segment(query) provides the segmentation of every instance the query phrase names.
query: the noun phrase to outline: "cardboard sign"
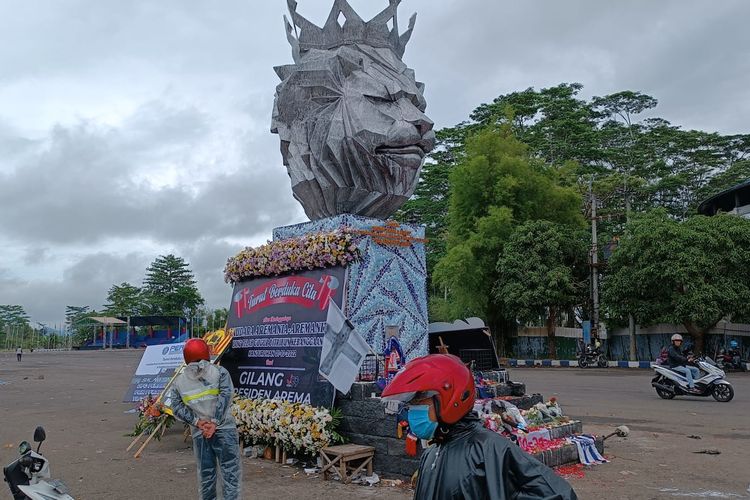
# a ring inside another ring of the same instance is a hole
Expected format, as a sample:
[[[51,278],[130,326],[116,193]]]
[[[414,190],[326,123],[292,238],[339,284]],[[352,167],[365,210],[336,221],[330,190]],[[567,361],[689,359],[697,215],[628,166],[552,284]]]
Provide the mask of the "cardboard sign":
[[[230,344],[233,336],[233,330],[229,329],[221,329],[206,334],[203,339],[209,347],[211,359],[212,363],[223,354]]]
[[[156,397],[160,394],[171,379],[176,369],[183,364],[183,353],[184,343],[150,346],[146,348],[137,369],[124,398],[123,402],[138,402],[150,395]]]
[[[222,358],[222,364],[231,374],[236,393],[242,397],[252,399],[276,399],[321,406],[332,406],[334,388],[319,375],[320,354],[327,325],[328,306],[331,301],[342,307],[347,271],[342,267],[297,273],[282,277],[255,279],[235,284],[227,326],[233,330],[232,344]]]

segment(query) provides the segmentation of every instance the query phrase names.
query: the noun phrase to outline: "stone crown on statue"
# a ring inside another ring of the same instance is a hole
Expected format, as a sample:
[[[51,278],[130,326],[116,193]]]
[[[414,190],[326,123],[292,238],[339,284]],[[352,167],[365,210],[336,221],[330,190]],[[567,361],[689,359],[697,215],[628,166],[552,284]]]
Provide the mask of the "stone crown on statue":
[[[293,0],[288,0],[289,8],[294,25],[284,16],[286,29],[289,41],[295,50],[295,61],[299,63],[301,53],[311,49],[329,50],[340,46],[361,43],[374,47],[383,48],[390,48],[400,57],[404,56],[405,49],[411,37],[416,20],[416,13],[411,17],[408,30],[403,34],[399,34],[397,10],[401,0],[390,0],[390,5],[383,11],[368,22],[364,21],[349,4],[347,0],[335,0],[331,11],[325,25],[321,28],[309,21],[297,12],[297,2]],[[392,26],[391,30],[387,25],[392,21]],[[296,27],[301,31],[296,36]]]

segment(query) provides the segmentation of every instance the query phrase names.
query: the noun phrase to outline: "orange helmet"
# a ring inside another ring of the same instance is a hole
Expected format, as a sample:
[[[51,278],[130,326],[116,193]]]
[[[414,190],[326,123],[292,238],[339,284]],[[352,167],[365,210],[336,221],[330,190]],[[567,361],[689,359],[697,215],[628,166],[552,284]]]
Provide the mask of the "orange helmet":
[[[474,380],[471,372],[458,357],[446,354],[433,354],[410,361],[402,371],[398,373],[381,394],[383,398],[391,398],[406,401],[410,400],[418,393],[430,393],[434,395],[438,420],[442,423],[453,424],[457,422],[473,409],[475,398],[475,389]]]
[[[185,363],[188,364],[202,360],[210,361],[210,353],[208,345],[203,339],[198,338],[194,338],[188,340],[185,344],[183,352]]]

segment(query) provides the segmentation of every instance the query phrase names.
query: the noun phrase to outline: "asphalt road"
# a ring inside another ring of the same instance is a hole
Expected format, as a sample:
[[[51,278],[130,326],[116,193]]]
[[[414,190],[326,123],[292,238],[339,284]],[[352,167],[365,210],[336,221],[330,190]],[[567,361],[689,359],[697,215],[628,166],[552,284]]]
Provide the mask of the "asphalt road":
[[[632,435],[624,439],[613,437],[605,443],[605,455],[612,457],[612,462],[587,470],[585,478],[572,481],[581,498],[634,499],[673,498],[750,498],[750,374],[728,374],[727,378],[735,388],[735,399],[728,403],[718,403],[712,398],[678,397],[672,400],[661,400],[650,385],[651,370],[558,368],[548,369],[520,368],[511,370],[511,378],[527,383],[527,392],[540,392],[546,397],[557,396],[565,413],[584,422],[584,431],[606,435],[620,425],[628,425]],[[718,450],[720,455],[698,454],[704,450]]]
[[[584,478],[570,480],[581,499],[645,499],[687,497],[750,498],[750,375],[729,375],[729,379],[735,386],[736,400],[723,404],[710,399],[680,398],[670,401],[660,400],[650,386],[650,372],[638,370],[602,370],[518,368],[511,371],[512,379],[526,382],[529,392],[540,392],[546,397],[557,395],[565,412],[584,421],[586,431],[603,434],[622,424],[630,426],[631,437],[607,440],[606,453],[613,461],[587,470]],[[16,362],[14,353],[0,353],[0,465],[15,460],[17,442],[30,439],[36,424],[46,427],[48,438],[41,450],[50,459],[53,476],[64,479],[77,499],[167,499],[196,497],[195,463],[189,445],[183,442],[179,428],[169,431],[162,442],[151,444],[139,461],[124,451],[132,438],[124,436],[136,422],[134,416],[123,412],[129,408],[120,402],[141,355],[139,351],[119,352],[26,353],[22,363]],[[412,498],[410,493],[396,488],[363,488],[307,476],[297,468],[283,467],[265,461],[244,459],[244,498],[279,498],[324,499],[365,497],[383,500]],[[705,449],[719,450],[721,455],[694,454]],[[4,484],[0,484],[0,498],[10,497]],[[702,439],[689,439],[688,435],[698,435]]]

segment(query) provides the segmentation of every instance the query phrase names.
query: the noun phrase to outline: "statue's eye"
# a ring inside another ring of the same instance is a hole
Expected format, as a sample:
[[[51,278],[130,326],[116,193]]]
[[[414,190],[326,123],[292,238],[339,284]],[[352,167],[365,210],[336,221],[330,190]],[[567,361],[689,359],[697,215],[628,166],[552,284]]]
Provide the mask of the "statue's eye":
[[[366,95],[367,99],[374,103],[392,103],[395,101],[390,97]]]
[[[340,97],[341,96],[336,96],[332,95],[330,96],[315,96],[310,99],[316,103],[322,105],[326,105],[335,103],[339,101]]]

